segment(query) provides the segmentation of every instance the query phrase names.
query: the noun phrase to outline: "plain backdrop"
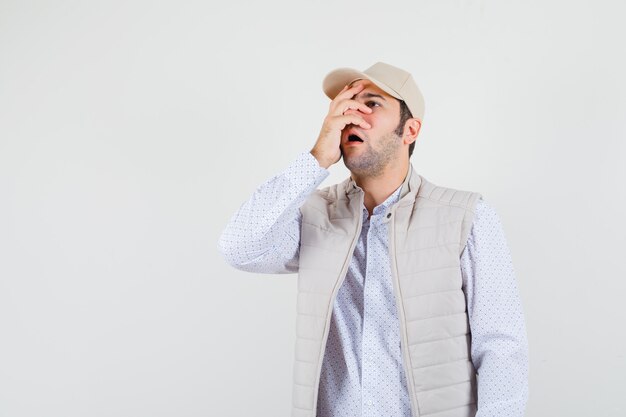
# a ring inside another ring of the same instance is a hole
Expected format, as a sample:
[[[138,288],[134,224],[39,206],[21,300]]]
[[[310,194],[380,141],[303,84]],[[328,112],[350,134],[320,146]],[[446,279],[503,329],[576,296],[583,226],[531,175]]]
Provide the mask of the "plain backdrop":
[[[5,1],[0,1],[0,417],[288,416],[290,408],[297,276],[250,274],[231,269],[219,255],[216,242],[228,219],[259,184],[285,168],[300,152],[311,150],[330,102],[320,90],[323,77],[336,67],[366,68],[379,60],[410,70],[425,94],[426,114],[412,161],[418,172],[438,185],[480,192],[501,217],[511,251],[525,311],[530,345],[530,399],[526,416],[626,416],[625,297],[626,63],[624,17],[626,9],[622,1],[536,1],[466,0],[357,2],[327,1]],[[342,180],[349,174],[340,161],[323,186]]]

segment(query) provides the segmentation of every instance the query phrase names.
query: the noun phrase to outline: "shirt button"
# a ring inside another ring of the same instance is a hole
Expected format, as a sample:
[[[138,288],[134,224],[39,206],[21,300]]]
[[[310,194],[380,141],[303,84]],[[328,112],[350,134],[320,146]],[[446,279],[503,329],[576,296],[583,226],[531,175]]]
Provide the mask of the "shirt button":
[[[371,400],[367,400],[366,404],[369,406],[373,406],[373,401]]]
[[[387,214],[387,218],[389,218],[393,215],[390,213],[389,213]]]

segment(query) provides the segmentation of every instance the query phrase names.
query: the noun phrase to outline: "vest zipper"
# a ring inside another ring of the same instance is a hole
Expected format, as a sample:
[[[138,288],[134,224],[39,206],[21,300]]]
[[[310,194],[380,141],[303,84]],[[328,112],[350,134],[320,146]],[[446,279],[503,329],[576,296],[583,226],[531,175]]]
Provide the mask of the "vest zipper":
[[[401,347],[403,358],[403,365],[408,386],[409,396],[411,404],[411,413],[413,417],[419,417],[419,411],[417,399],[415,395],[413,375],[408,368],[410,361],[408,349],[408,339],[402,298],[400,292],[399,279],[397,269],[397,261],[395,243],[395,229],[396,207],[392,207],[392,217],[389,226],[389,246],[390,250],[392,279],[396,301],[397,311],[400,322],[400,331],[402,340]]]
[[[316,380],[314,388],[314,393],[313,416],[317,416],[317,405],[319,393],[319,385],[321,377],[321,370],[323,363],[329,331],[330,324],[336,296],[345,279],[350,262],[361,231],[363,216],[362,212],[358,211],[359,214],[355,234],[341,272],[338,281],[333,289],[330,301],[330,307],[328,310],[323,338],[321,346],[321,354],[318,363]],[[363,205],[364,194],[361,191],[360,195],[358,207],[360,210]]]

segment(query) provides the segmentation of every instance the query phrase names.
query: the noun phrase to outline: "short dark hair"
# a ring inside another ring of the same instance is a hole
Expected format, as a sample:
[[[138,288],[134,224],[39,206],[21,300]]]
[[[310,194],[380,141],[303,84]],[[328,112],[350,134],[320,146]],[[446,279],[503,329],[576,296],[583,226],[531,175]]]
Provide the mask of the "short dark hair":
[[[401,136],[404,130],[404,125],[408,119],[412,118],[412,115],[409,109],[404,100],[399,100],[400,106],[400,120],[395,131],[395,135]],[[415,141],[409,145],[409,158],[412,154],[415,146],[416,141]]]

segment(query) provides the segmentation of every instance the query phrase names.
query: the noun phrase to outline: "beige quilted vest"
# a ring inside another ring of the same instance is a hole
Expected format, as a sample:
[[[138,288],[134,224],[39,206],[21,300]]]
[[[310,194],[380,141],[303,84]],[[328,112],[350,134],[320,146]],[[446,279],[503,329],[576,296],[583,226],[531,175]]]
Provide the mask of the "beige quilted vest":
[[[387,213],[392,279],[401,329],[401,346],[413,417],[468,417],[476,414],[476,373],[470,358],[470,335],[460,268],[460,258],[471,229],[475,206],[481,194],[436,186],[417,174],[411,165],[400,194],[400,199]],[[303,214],[298,283],[296,342],[295,352],[292,417],[315,417],[321,369],[335,297],[345,277],[361,228],[364,192],[349,178],[343,182],[317,191],[300,208]]]

